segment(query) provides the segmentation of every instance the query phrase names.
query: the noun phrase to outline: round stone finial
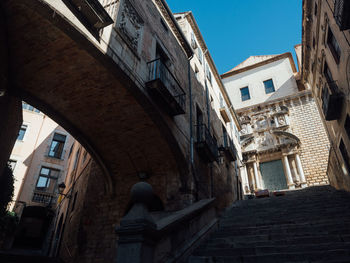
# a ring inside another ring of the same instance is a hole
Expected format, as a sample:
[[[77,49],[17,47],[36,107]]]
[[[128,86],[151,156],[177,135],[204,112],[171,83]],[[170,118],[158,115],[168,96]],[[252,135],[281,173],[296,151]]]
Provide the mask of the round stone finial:
[[[151,185],[145,182],[137,182],[131,189],[131,199],[133,203],[143,203],[147,204],[151,202],[153,197],[153,189]]]

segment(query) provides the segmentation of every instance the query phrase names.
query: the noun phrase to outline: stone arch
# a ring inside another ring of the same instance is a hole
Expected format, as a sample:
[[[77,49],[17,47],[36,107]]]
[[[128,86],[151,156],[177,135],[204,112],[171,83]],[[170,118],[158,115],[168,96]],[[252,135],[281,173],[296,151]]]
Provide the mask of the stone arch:
[[[79,140],[103,169],[105,174],[107,192],[113,193],[113,185],[123,181],[122,176],[136,176],[137,171],[149,171],[158,174],[166,174],[169,170],[178,174],[181,181],[185,182],[188,169],[185,155],[170,127],[172,120],[159,109],[156,105],[114,61],[108,55],[104,54],[67,20],[44,3],[36,0],[20,1],[13,1],[9,0],[5,4],[9,34],[10,71],[12,82],[11,95],[24,99],[50,116],[75,137]],[[132,164],[132,158],[137,165],[137,170]],[[116,161],[120,159],[124,166]]]

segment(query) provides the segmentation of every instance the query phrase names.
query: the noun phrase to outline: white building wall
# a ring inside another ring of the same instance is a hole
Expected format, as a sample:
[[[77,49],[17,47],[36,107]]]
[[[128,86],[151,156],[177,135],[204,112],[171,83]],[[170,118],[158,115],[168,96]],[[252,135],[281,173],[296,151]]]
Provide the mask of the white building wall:
[[[270,101],[296,93],[298,90],[297,85],[290,62],[288,58],[285,58],[250,70],[222,79],[231,100],[236,109],[239,109]],[[275,92],[267,94],[266,95],[263,81],[272,79],[274,84]],[[250,99],[242,102],[240,89],[245,87],[248,86],[250,94]]]
[[[23,140],[17,140],[10,156],[10,160],[17,161],[13,172],[15,177],[13,201],[25,202],[27,206],[32,204],[32,199],[41,168],[43,166],[55,169],[60,170],[58,182],[64,181],[64,170],[66,169],[69,150],[74,140],[74,138],[66,131],[51,119],[42,113],[38,113],[33,111],[23,109],[23,124],[27,125],[27,129],[24,136]],[[54,158],[48,156],[49,150],[53,137],[54,133],[58,133],[66,136],[66,139],[61,159]],[[10,209],[14,208],[14,202],[12,202],[10,208]],[[16,211],[20,211],[21,207],[17,207]],[[37,206],[41,204],[33,204]]]

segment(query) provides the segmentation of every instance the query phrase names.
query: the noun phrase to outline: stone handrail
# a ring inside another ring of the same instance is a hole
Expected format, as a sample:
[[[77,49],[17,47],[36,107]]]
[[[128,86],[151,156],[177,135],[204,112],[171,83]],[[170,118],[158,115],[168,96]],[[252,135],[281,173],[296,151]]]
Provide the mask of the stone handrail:
[[[153,196],[153,191],[151,186],[143,181],[133,186],[131,193],[132,200],[134,204],[126,216],[121,221],[120,227],[115,230],[118,234],[117,263],[136,262],[140,263],[167,262],[177,262],[185,258],[191,253],[201,240],[205,238],[210,232],[216,229],[217,225],[217,218],[214,204],[215,198],[202,200],[182,210],[174,212],[168,216],[155,221],[147,207]]]

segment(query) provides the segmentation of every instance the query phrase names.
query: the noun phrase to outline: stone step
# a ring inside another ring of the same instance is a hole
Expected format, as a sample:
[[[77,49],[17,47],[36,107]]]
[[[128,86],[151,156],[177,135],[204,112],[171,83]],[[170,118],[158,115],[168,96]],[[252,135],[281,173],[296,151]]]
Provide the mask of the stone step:
[[[199,249],[192,254],[197,255],[209,256],[214,255],[226,256],[241,255],[241,256],[248,255],[260,255],[276,253],[309,252],[323,251],[330,250],[346,249],[350,249],[350,242],[337,242],[318,244],[313,243],[309,244],[302,244],[298,243],[290,244],[286,244],[275,242],[264,243],[266,244],[259,244],[255,246],[248,246],[245,244],[234,243],[223,245],[208,245]]]
[[[194,263],[247,262],[344,262],[350,262],[350,194],[342,191],[338,191],[329,186],[314,187],[292,192],[287,192],[285,196],[246,200],[237,202],[223,214],[218,224],[218,230],[214,233],[196,249],[188,262]]]
[[[330,221],[334,220],[337,222],[341,222],[342,217],[346,222],[350,218],[350,214],[333,214],[333,216],[327,216],[321,215],[317,216],[311,215],[301,215],[297,217],[293,216],[267,217],[269,216],[263,217],[254,217],[253,219],[251,215],[245,219],[240,217],[225,219],[220,220],[220,226],[235,225],[244,227],[250,225],[254,226],[265,225],[288,224],[298,224],[308,222],[311,224],[315,224],[321,221],[321,220],[326,221]],[[304,219],[307,218],[307,220]]]
[[[311,263],[309,262],[318,263],[349,263],[350,251],[349,249],[343,249],[339,250],[332,250],[320,252],[296,253],[279,253],[262,255],[242,256],[191,256],[188,261],[188,263],[266,263],[276,262],[281,263],[289,263],[293,262],[304,263]]]
[[[323,233],[327,234],[344,233],[350,234],[350,223],[346,223],[342,224],[334,224],[336,225],[328,224],[301,225],[296,224],[280,225],[275,225],[270,227],[266,226],[246,227],[241,228],[230,226],[220,227],[218,233],[224,232],[228,235],[251,235],[256,234],[254,235],[267,234],[276,234],[281,233],[285,234],[306,233]]]
[[[237,235],[244,234],[267,233],[279,231],[286,233],[297,231],[299,232],[306,231],[317,231],[315,230],[324,231],[328,231],[331,233],[336,233],[342,231],[346,231],[350,229],[350,223],[346,221],[342,223],[338,221],[333,224],[329,223],[328,224],[313,222],[309,224],[305,224],[305,222],[301,223],[296,223],[278,224],[277,222],[274,224],[270,224],[270,222],[261,222],[256,224],[240,225],[234,225],[234,226],[227,224],[220,224],[218,232],[224,232]]]
[[[201,245],[201,247],[212,246],[217,246],[222,248],[233,247],[254,247],[274,245],[279,246],[288,245],[311,244],[317,244],[321,245],[323,244],[344,242],[349,243],[350,241],[350,235],[327,235],[302,235],[290,237],[288,238],[282,235],[278,236],[270,236],[266,235],[256,236],[249,236],[247,237],[243,236],[233,237],[217,238],[213,238],[207,241]]]
[[[3,263],[64,263],[60,259],[43,256],[35,255],[24,255],[12,254],[4,253],[0,252],[0,262]]]

